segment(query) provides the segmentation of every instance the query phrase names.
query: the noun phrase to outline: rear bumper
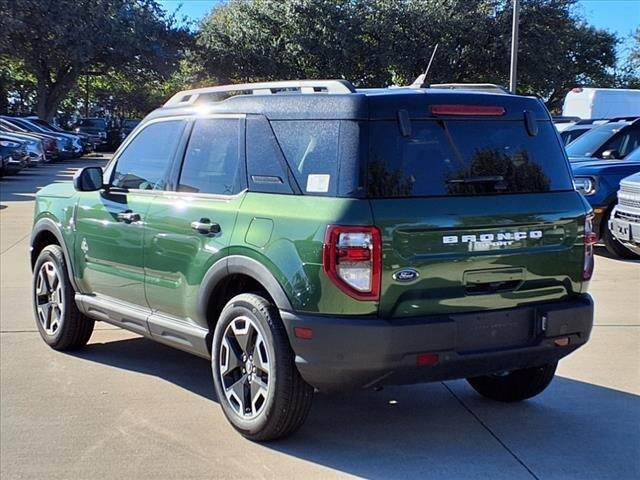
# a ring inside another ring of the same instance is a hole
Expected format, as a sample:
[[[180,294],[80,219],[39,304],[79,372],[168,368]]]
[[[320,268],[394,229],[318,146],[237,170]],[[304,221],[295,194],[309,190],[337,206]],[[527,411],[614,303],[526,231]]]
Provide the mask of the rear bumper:
[[[281,315],[295,355],[296,364],[303,378],[314,387],[325,391],[346,388],[363,388],[389,384],[408,384],[458,378],[464,378],[554,362],[567,355],[587,342],[593,325],[593,301],[589,295],[582,295],[569,300],[501,310],[392,320],[302,315],[282,311]],[[426,354],[437,354],[437,364],[425,366],[417,366],[417,355]],[[298,339],[294,333],[295,327],[304,327],[313,329],[313,339]],[[569,338],[568,346],[556,346],[555,340]]]

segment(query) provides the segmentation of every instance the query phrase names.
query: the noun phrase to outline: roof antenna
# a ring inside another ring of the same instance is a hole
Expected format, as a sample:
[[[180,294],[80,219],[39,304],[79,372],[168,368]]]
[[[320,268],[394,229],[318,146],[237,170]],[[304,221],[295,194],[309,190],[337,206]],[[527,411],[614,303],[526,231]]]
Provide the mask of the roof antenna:
[[[418,76],[410,86],[410,88],[428,88],[429,84],[426,82],[427,76],[429,72],[436,54],[439,44],[436,44],[433,50],[430,60],[426,69],[424,73]]]

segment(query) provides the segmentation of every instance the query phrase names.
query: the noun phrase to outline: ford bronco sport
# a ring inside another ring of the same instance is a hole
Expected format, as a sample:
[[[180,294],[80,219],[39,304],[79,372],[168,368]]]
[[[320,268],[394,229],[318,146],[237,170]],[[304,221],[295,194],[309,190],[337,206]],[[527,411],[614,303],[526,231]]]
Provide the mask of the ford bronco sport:
[[[85,346],[96,320],[112,323],[160,342],[211,359],[216,396],[228,420],[242,434],[255,441],[283,437],[299,427],[309,412],[313,392],[465,378],[482,395],[502,402],[520,401],[542,392],[552,380],[558,360],[588,342],[593,320],[593,303],[586,291],[593,268],[591,210],[584,197],[574,190],[568,161],[547,111],[538,99],[512,95],[432,88],[356,89],[347,81],[296,81],[216,87],[180,92],[141,122],[104,168],[87,167],[77,173],[72,184],[56,183],[38,192],[31,247],[35,316],[43,340],[58,351]]]

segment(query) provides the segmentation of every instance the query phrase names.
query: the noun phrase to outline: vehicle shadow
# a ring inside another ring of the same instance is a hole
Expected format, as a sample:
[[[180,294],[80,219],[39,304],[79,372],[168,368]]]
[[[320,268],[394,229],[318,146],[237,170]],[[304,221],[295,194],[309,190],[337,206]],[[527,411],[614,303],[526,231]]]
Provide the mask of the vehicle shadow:
[[[357,476],[376,479],[397,478],[531,478],[531,471],[538,478],[639,478],[640,470],[640,396],[557,376],[551,386],[542,394],[534,399],[517,404],[502,404],[484,399],[471,390],[464,380],[403,387],[387,387],[381,391],[361,391],[332,395],[316,394],[306,425],[290,438],[265,444],[265,448]],[[106,343],[93,343],[72,355],[88,360],[161,378],[200,396],[214,400],[209,362],[142,338],[134,338]]]
[[[604,246],[597,245],[594,253],[598,256],[625,263],[640,264],[640,259],[626,259],[620,258],[611,254]]]

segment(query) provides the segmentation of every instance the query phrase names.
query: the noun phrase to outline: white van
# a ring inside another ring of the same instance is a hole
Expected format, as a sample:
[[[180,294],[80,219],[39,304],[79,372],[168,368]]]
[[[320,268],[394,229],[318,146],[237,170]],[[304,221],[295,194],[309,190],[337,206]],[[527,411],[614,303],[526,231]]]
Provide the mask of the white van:
[[[566,96],[564,101],[562,115],[578,117],[582,119],[609,118],[640,116],[640,90],[634,89],[585,88],[573,88]]]

